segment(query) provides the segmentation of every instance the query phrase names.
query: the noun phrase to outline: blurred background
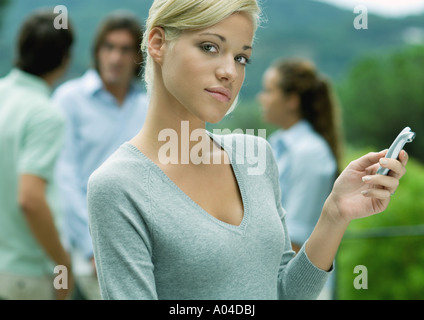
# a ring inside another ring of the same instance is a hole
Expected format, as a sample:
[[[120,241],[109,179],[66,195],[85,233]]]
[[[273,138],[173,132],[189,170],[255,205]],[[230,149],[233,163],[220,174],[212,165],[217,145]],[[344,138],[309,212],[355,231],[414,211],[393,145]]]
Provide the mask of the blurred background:
[[[344,138],[346,144],[344,158],[345,164],[369,151],[379,151],[388,147],[403,127],[410,126],[417,135],[415,141],[405,147],[411,158],[406,176],[401,180],[401,184],[389,207],[383,214],[352,222],[343,240],[336,263],[337,273],[336,299],[424,299],[424,53],[424,1],[330,0],[262,0],[266,20],[257,33],[252,64],[248,66],[246,79],[238,108],[218,124],[208,125],[209,129],[266,129],[269,136],[276,128],[263,121],[259,104],[255,98],[261,89],[262,76],[270,63],[281,57],[297,57],[310,59],[317,65],[318,69],[330,78],[335,89],[342,109]],[[125,0],[115,1],[93,0],[0,0],[0,77],[5,76],[13,65],[16,35],[23,19],[36,8],[65,5],[76,32],[76,43],[73,49],[72,62],[64,81],[80,76],[91,66],[93,37],[101,20],[111,11],[117,9],[129,9],[145,21],[152,0]],[[353,269],[358,265],[365,265],[368,271],[368,290],[356,290],[353,284],[356,276]],[[353,22],[359,14],[353,12],[357,4],[365,5],[368,10],[368,29],[355,29]]]

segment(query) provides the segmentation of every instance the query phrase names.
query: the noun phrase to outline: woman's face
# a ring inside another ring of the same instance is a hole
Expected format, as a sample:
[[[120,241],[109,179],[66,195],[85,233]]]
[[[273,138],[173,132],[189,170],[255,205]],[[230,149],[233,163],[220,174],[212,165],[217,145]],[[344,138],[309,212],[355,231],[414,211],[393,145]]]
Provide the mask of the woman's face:
[[[265,121],[280,126],[288,119],[297,108],[293,108],[294,101],[292,96],[285,95],[280,88],[281,76],[277,69],[273,68],[269,68],[265,73],[263,77],[263,87],[262,92],[258,95],[258,99],[262,107],[263,116]]]
[[[175,98],[182,108],[183,112],[187,111],[202,121],[212,123],[218,122],[224,117],[239,93],[245,77],[245,70],[252,53],[252,44],[254,33],[253,23],[251,17],[244,13],[236,13],[212,27],[197,31],[183,32],[179,38],[170,46],[165,53],[161,71],[164,86],[171,97]]]

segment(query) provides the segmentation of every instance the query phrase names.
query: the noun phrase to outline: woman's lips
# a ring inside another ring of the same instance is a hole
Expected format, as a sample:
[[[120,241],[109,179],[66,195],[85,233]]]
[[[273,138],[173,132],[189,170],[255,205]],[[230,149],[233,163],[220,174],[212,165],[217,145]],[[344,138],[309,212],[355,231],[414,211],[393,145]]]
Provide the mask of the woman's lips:
[[[215,88],[211,88],[205,89],[206,92],[216,99],[221,102],[227,102],[231,101],[232,96],[232,92],[228,89],[221,87],[217,87]]]

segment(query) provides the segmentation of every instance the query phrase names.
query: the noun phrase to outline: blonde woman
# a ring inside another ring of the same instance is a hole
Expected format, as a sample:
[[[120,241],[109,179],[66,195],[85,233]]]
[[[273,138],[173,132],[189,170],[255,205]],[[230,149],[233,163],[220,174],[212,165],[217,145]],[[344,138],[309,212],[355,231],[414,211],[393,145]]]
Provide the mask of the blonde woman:
[[[139,134],[119,148],[90,178],[88,188],[88,205],[91,231],[102,297],[109,299],[313,299],[318,296],[332,268],[332,263],[345,229],[352,219],[368,216],[384,210],[404,173],[407,157],[403,151],[400,161],[386,159],[385,166],[392,170],[391,176],[375,176],[376,169],[386,152],[369,154],[354,162],[341,174],[324,206],[320,220],[308,241],[295,257],[285,223],[285,212],[280,203],[278,170],[267,140],[252,136],[230,135],[224,138],[206,131],[205,122],[217,123],[231,110],[244,80],[246,66],[251,58],[254,35],[261,14],[256,0],[156,0],[152,5],[147,22],[143,48],[147,55],[146,79],[150,96],[150,104],[146,121]],[[265,171],[260,174],[252,173],[253,160],[248,145],[259,151],[258,162],[265,163]],[[174,139],[170,132],[174,132],[178,139]],[[165,144],[169,152],[162,152]]]

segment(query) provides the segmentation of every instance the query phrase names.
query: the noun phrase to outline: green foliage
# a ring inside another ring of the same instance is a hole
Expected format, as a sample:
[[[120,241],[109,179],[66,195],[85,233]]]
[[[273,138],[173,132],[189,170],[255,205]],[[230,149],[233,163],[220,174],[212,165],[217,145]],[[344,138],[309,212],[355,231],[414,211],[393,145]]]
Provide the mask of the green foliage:
[[[424,46],[413,46],[387,55],[371,56],[363,59],[355,65],[347,79],[339,87],[339,96],[343,108],[345,131],[348,141],[358,146],[374,145],[381,149],[388,148],[393,140],[404,127],[409,126],[417,133],[417,139],[411,144],[405,147],[410,155],[424,162],[424,138],[424,127],[422,123],[424,116],[424,74],[422,70],[424,63]]]
[[[390,19],[369,14],[369,29],[360,31],[353,28],[353,21],[356,16],[352,10],[344,10],[320,1],[305,0],[301,1],[285,0],[262,0],[265,21],[258,30],[253,52],[252,63],[247,70],[246,80],[241,92],[248,99],[253,99],[261,86],[262,75],[271,62],[281,57],[292,57],[307,58],[313,60],[321,71],[336,82],[342,78],[351,62],[359,57],[372,53],[389,51],[404,45],[404,32],[408,27],[424,27],[424,15],[407,17],[403,19]],[[91,63],[92,55],[92,42],[99,23],[110,11],[117,9],[128,9],[137,15],[143,22],[146,18],[153,0],[126,0],[116,1],[92,0],[88,1],[66,1],[69,17],[75,28],[77,40],[67,78],[80,76]],[[61,3],[56,0],[30,1],[25,0],[10,1],[0,41],[0,75],[6,74],[9,70],[18,28],[25,17],[37,7],[52,7]]]
[[[8,5],[10,0],[0,0],[0,28],[2,27],[3,19],[4,12],[5,12],[7,8],[7,4]]]
[[[424,299],[424,246],[424,234],[419,235],[419,231],[414,235],[383,236],[385,232],[399,230],[399,227],[412,226],[424,226],[424,199],[422,195],[424,188],[424,166],[414,159],[410,159],[407,168],[407,173],[401,180],[400,185],[387,210],[381,214],[353,221],[348,229],[340,247],[336,263],[337,275],[337,298],[342,300],[365,299],[375,300]],[[354,288],[353,281],[360,274],[354,274],[353,269],[358,265],[363,265],[367,267],[368,273],[368,290],[358,290]],[[347,159],[354,160],[370,150],[354,151],[350,150]],[[370,230],[380,230],[374,237],[360,236]]]

